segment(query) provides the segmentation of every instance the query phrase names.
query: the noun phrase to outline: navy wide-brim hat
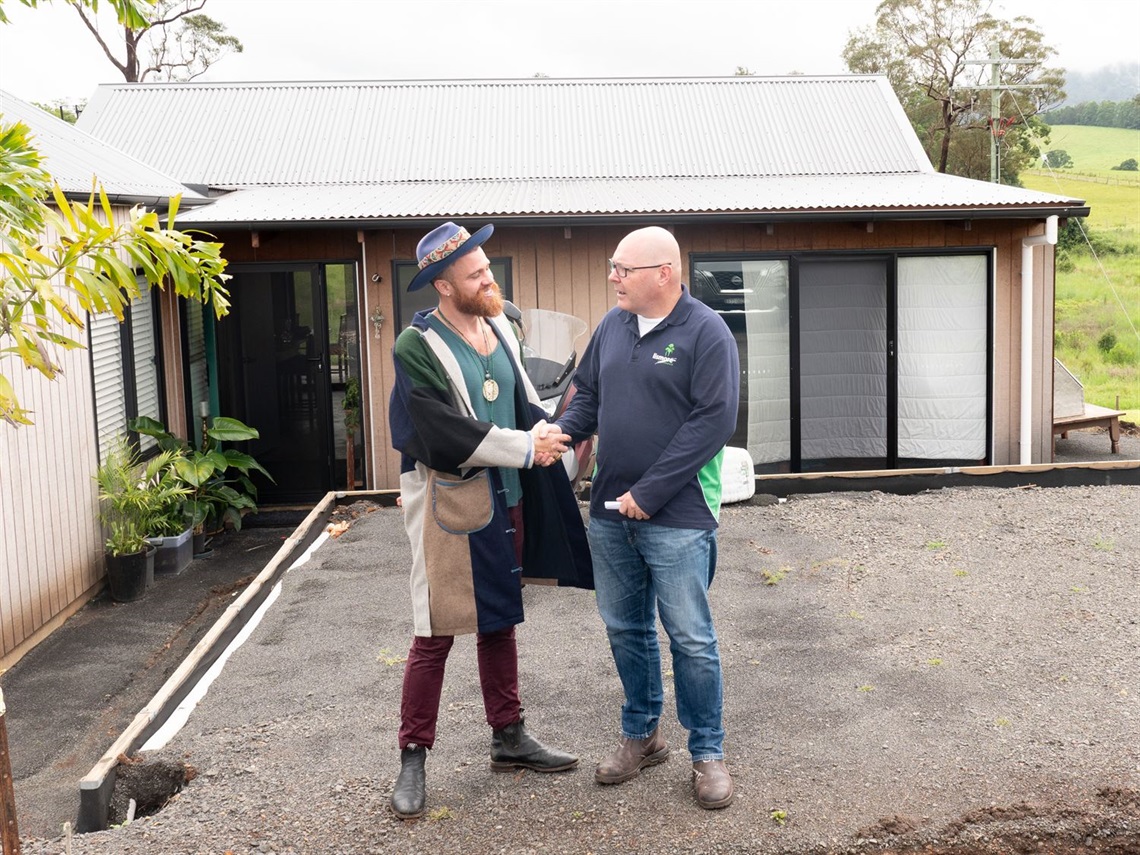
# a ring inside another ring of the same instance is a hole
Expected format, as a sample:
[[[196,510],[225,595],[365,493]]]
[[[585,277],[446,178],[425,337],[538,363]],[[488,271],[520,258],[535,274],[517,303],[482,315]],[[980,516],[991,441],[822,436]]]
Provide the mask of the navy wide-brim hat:
[[[479,229],[473,234],[469,234],[466,229],[451,222],[447,222],[428,233],[418,243],[416,252],[419,269],[408,286],[408,292],[415,291],[439,278],[445,269],[461,257],[482,245],[493,234],[493,225],[489,224]]]

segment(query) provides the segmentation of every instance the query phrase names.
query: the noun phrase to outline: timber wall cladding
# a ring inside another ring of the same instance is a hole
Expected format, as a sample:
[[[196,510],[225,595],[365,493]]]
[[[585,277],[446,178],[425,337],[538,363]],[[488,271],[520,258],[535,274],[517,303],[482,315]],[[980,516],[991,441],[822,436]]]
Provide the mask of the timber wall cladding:
[[[23,405],[32,410],[35,425],[16,428],[0,423],[0,620],[0,671],[23,653],[21,648],[88,597],[103,577],[101,537],[97,520],[97,489],[93,478],[98,464],[89,355],[86,349],[52,353],[64,370],[53,382],[34,371],[26,371],[14,357],[4,361],[4,369]],[[81,331],[76,337],[85,342],[86,334]]]

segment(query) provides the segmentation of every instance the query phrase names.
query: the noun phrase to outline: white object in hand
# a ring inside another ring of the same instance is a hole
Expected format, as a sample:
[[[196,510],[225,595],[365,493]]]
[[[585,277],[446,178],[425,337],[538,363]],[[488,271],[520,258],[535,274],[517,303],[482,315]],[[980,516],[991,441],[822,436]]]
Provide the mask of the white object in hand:
[[[603,503],[606,510],[618,510],[620,507],[620,502],[616,501],[607,501]]]

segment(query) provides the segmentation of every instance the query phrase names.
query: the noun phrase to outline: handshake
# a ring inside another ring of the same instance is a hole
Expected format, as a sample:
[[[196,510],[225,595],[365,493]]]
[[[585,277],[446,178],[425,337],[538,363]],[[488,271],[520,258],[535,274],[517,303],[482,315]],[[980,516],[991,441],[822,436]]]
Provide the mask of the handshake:
[[[545,467],[557,462],[568,449],[571,437],[563,433],[557,425],[548,423],[544,420],[540,420],[529,430],[533,440],[534,452],[534,465]]]

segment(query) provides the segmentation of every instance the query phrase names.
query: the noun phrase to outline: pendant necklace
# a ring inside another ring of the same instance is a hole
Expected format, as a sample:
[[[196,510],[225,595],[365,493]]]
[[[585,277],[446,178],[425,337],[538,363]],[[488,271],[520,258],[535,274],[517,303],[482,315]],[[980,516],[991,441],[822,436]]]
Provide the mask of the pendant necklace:
[[[476,355],[484,373],[484,379],[482,385],[482,397],[489,403],[495,402],[499,395],[499,386],[494,378],[492,367],[493,356],[490,352],[489,340],[487,334],[485,322],[480,323],[485,348],[488,352],[486,356],[482,354],[474,347],[463,333],[443,314],[441,310],[437,307],[436,311],[445,324],[455,332],[460,338]]]
[[[497,398],[499,394],[499,387],[493,376],[492,367],[492,363],[493,355],[490,350],[486,326],[486,322],[482,322],[481,327],[485,348],[488,351],[484,365],[484,381],[482,387],[482,394],[485,400],[489,403],[494,402]]]

